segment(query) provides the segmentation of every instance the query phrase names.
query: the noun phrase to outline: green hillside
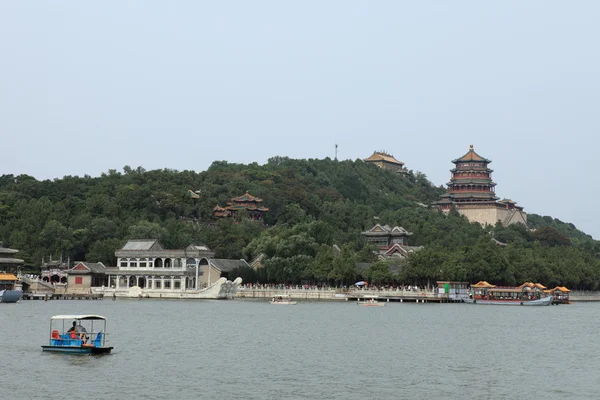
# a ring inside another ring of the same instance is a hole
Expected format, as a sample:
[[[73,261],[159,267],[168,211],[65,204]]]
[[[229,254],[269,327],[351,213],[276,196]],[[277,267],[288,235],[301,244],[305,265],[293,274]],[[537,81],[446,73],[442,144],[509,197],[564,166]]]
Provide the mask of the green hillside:
[[[443,188],[433,186],[423,174],[410,172],[403,175],[386,171],[360,161],[302,160],[274,157],[265,165],[216,162],[205,172],[162,170],[148,171],[124,167],[122,173],[112,170],[97,178],[67,176],[61,179],[39,181],[29,176],[0,176],[0,240],[18,250],[30,267],[38,266],[43,257],[69,257],[73,260],[102,261],[114,266],[114,250],[128,238],[159,238],[166,248],[181,248],[190,243],[204,243],[216,251],[218,257],[251,259],[261,253],[266,254],[264,274],[258,277],[247,271],[241,271],[246,279],[295,282],[310,281],[350,282],[356,279],[356,262],[374,262],[371,250],[366,247],[360,233],[377,223],[402,226],[413,233],[410,244],[426,246],[401,265],[400,273],[392,274],[387,265],[376,263],[362,273],[364,278],[381,282],[393,280],[411,282],[444,279],[476,281],[482,279],[497,283],[512,284],[528,280],[539,281],[547,285],[561,284],[583,288],[596,288],[600,279],[599,244],[573,226],[548,217],[530,216],[532,232],[522,227],[484,229],[455,213],[446,216],[427,206],[444,192]],[[247,191],[263,199],[265,206],[270,208],[264,227],[241,216],[236,220],[213,221],[212,211],[216,204],[222,205]],[[333,255],[332,244],[341,246],[341,254]],[[492,237],[508,245],[502,247],[491,241]],[[190,196],[189,190],[199,194],[198,200]]]

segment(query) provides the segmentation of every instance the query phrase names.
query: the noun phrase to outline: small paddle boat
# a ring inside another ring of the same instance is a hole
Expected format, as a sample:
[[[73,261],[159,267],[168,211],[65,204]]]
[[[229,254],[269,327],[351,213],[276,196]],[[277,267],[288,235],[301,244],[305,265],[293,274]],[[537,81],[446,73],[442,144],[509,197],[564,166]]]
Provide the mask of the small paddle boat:
[[[276,296],[271,299],[270,304],[287,305],[296,305],[297,301],[292,300],[290,296],[286,294],[282,295],[280,295]]]
[[[386,303],[384,302],[379,302],[373,297],[369,297],[371,298],[367,298],[362,301],[358,300],[357,303],[357,304],[361,306],[377,307],[385,306]]]
[[[56,315],[51,318],[49,340],[49,344],[41,346],[43,351],[49,351],[76,354],[105,354],[110,353],[113,348],[105,346],[106,324],[106,318],[98,315]]]

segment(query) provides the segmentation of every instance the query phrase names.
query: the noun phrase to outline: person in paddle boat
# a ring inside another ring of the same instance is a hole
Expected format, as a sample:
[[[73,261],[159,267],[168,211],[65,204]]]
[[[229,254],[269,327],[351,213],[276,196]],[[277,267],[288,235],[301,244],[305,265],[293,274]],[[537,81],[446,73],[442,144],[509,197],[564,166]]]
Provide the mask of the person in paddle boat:
[[[82,325],[78,324],[77,325],[77,321],[73,321],[72,326],[67,332],[70,333],[72,338],[74,338],[78,337],[82,340],[84,344],[87,342],[87,334],[86,336],[87,330]]]

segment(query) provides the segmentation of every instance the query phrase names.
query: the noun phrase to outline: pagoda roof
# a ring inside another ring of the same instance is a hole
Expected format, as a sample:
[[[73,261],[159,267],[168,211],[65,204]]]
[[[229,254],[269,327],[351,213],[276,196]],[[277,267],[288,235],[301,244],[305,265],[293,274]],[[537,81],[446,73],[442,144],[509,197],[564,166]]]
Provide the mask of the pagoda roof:
[[[452,178],[448,185],[457,184],[489,184],[490,186],[494,186],[497,184],[490,179],[481,179],[468,177],[464,178],[456,177],[457,178]]]
[[[0,258],[0,264],[23,264],[24,262],[25,261],[21,259],[11,258]]]
[[[371,156],[363,160],[366,162],[372,162],[381,161],[399,165],[402,166],[405,164],[401,162],[394,158],[394,156],[383,151],[375,151]]]
[[[452,162],[456,164],[458,163],[475,161],[476,162],[491,163],[491,160],[485,158],[477,154],[474,150],[474,146],[470,144],[470,148],[469,150],[466,154],[459,158],[452,161]]]
[[[263,212],[269,211],[269,208],[263,207],[252,206],[236,205],[230,205],[225,208],[220,210],[224,210],[235,211],[241,210],[258,211],[265,211]]]
[[[388,225],[383,225],[377,224],[369,230],[362,232],[363,235],[368,236],[409,236],[413,234],[402,227],[397,226],[391,227]]]
[[[0,242],[0,254],[15,254],[19,252],[18,250],[8,248],[4,247],[2,242]]]
[[[496,196],[491,192],[484,193],[476,192],[462,192],[460,193],[452,192],[450,197],[457,198],[470,198],[468,197],[481,198],[493,199],[495,200],[499,198]]]
[[[263,200],[257,197],[251,195],[247,192],[243,195],[232,199],[233,202],[262,202]]]

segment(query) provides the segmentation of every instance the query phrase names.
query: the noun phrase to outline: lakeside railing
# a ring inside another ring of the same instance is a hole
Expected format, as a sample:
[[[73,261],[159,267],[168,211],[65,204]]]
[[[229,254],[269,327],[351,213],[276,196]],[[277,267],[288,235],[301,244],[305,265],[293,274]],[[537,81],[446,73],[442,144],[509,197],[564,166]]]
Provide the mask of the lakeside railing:
[[[245,286],[238,289],[237,297],[269,297],[280,294],[287,294],[294,298],[315,297],[323,298],[350,297],[395,297],[422,298],[454,297],[454,295],[441,293],[435,289],[413,288],[409,289],[405,288],[369,288],[365,289],[355,288],[315,287],[307,287],[283,286],[276,285],[272,286]]]

